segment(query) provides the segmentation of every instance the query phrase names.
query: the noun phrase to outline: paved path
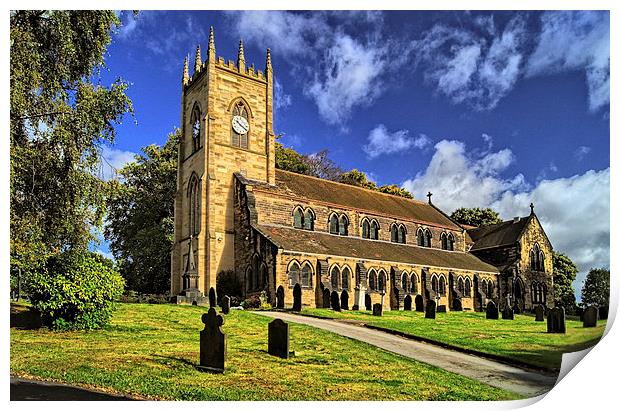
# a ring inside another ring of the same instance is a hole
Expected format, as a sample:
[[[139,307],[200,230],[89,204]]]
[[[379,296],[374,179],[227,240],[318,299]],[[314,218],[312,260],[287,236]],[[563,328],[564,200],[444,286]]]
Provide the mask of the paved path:
[[[528,397],[540,395],[550,390],[555,384],[557,377],[529,371],[480,357],[451,350],[430,344],[424,343],[376,330],[332,320],[321,319],[279,312],[255,312],[258,314],[283,320],[308,325],[329,331],[354,339],[359,340],[386,350],[474,379],[492,386],[501,388]]]
[[[73,401],[105,401],[134,400],[132,398],[110,394],[88,389],[62,384],[11,377],[10,380],[10,401]]]

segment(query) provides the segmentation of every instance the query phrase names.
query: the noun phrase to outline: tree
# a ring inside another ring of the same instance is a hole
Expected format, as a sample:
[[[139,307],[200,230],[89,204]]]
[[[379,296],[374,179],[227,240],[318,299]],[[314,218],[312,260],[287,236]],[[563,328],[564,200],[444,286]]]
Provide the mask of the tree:
[[[304,161],[304,157],[292,148],[284,147],[281,143],[277,142],[275,144],[276,168],[300,174],[308,174],[309,170],[308,164]]]
[[[582,302],[587,305],[595,305],[599,307],[609,307],[610,285],[610,273],[609,269],[601,268],[594,268],[589,271],[582,289]]]
[[[553,267],[554,297],[556,305],[564,307],[568,314],[574,314],[576,309],[576,300],[572,284],[575,279],[578,270],[576,266],[569,257],[561,253],[553,251]]]
[[[414,198],[412,194],[408,191],[405,189],[394,184],[391,185],[386,185],[382,186],[377,190],[380,191],[380,192],[398,196],[407,198],[412,199]]]
[[[167,293],[170,288],[170,255],[173,243],[174,211],[174,201],[176,190],[177,150],[181,136],[180,129],[170,133],[164,146],[150,145],[143,148],[143,153],[136,156],[135,162],[129,163],[118,172],[122,181],[111,181],[107,204],[108,212],[105,230],[105,237],[110,243],[110,248],[118,262],[120,272],[126,280],[129,289],[146,293]]]
[[[349,171],[342,174],[339,179],[339,182],[346,184],[365,188],[373,190],[377,190],[377,185],[373,182],[368,180],[365,173],[356,169],[353,169]]]
[[[128,84],[119,79],[106,88],[98,80],[98,72],[104,65],[104,55],[111,38],[109,32],[121,23],[113,11],[13,11],[10,15],[10,196],[11,264],[27,270],[43,270],[47,258],[64,250],[74,248],[85,249],[94,238],[92,227],[101,225],[104,213],[105,185],[97,175],[100,164],[100,143],[114,141],[115,134],[114,125],[119,123],[127,112],[132,113],[132,103],[125,93]]]
[[[500,223],[502,222],[497,212],[490,208],[460,208],[451,213],[451,219],[461,224],[469,225],[479,227]]]
[[[333,181],[338,181],[343,172],[341,168],[336,165],[328,156],[328,150],[324,149],[315,154],[303,155],[303,161],[308,167],[307,174],[313,176]]]

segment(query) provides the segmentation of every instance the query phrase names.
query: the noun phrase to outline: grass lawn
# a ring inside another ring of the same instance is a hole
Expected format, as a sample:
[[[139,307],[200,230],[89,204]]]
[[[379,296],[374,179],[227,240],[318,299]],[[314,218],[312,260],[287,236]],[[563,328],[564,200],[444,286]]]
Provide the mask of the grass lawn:
[[[228,336],[228,354],[225,374],[221,375],[199,372],[194,367],[199,361],[199,332],[203,326],[200,319],[206,308],[187,306],[135,304],[119,304],[111,323],[106,329],[87,332],[55,332],[44,328],[11,328],[11,374],[59,381],[154,399],[197,400],[490,400],[517,399],[516,395],[443,370],[384,351],[363,343],[310,327],[297,324],[290,324],[291,348],[296,354],[289,361],[267,354],[267,325],[270,319],[249,312],[233,311],[226,318],[223,328]],[[26,306],[12,305],[12,327],[17,323],[17,318],[25,316]]]
[[[301,313],[325,317],[358,320],[370,325],[386,328],[456,346],[520,361],[532,365],[552,370],[560,369],[562,353],[578,351],[593,346],[602,336],[607,321],[599,321],[597,328],[584,328],[581,321],[566,321],[567,334],[547,334],[546,329],[546,322],[535,322],[532,315],[515,315],[514,321],[502,320],[486,320],[485,313],[469,312],[459,312],[437,313],[436,320],[424,319],[424,312],[408,311],[384,311],[382,317],[374,317],[371,311],[343,311],[339,313],[329,309],[305,309]]]

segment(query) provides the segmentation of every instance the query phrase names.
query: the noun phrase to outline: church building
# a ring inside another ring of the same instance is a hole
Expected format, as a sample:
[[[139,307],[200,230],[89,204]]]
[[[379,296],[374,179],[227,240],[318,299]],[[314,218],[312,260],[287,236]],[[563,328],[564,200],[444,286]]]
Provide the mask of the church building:
[[[368,309],[375,303],[382,303],[385,310],[422,310],[431,299],[440,310],[483,310],[490,301],[501,308],[508,306],[530,311],[538,304],[553,307],[552,247],[532,206],[529,216],[479,228],[460,225],[433,204],[430,192],[427,201],[414,200],[277,169],[275,165],[275,137],[273,131],[273,69],[268,48],[264,72],[246,64],[241,41],[236,62],[216,56],[214,34],[211,28],[206,59],[201,59],[201,49],[197,49],[193,73],[189,75],[189,61],[185,60],[182,84],[181,112],[182,138],[179,146],[174,225],[174,246],[171,259],[171,295],[176,304],[216,304],[218,275],[233,273],[241,287],[241,299],[264,292],[273,306],[278,308],[329,307]]]

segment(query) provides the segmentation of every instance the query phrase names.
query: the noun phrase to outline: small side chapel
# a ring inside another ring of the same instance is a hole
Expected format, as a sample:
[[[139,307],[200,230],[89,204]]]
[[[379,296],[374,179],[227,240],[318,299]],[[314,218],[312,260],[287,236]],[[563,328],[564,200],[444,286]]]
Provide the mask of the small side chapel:
[[[201,58],[201,48],[197,47],[193,73],[189,74],[189,60],[185,60],[182,82],[181,115],[182,140],[179,146],[174,228],[174,244],[171,260],[171,297],[178,304],[216,305],[218,275],[232,271],[242,286],[242,298],[265,292],[273,307],[330,307],[336,303],[344,309],[369,309],[375,303],[381,303],[386,310],[422,310],[430,299],[447,310],[484,310],[490,300],[500,307],[517,307],[521,310],[532,310],[539,305],[553,307],[552,247],[531,205],[531,215],[480,228],[458,224],[432,203],[430,192],[427,201],[413,200],[276,169],[273,124],[273,72],[270,50],[267,49],[264,71],[246,65],[242,41],[235,62],[216,56],[214,33],[211,27],[206,59]]]

